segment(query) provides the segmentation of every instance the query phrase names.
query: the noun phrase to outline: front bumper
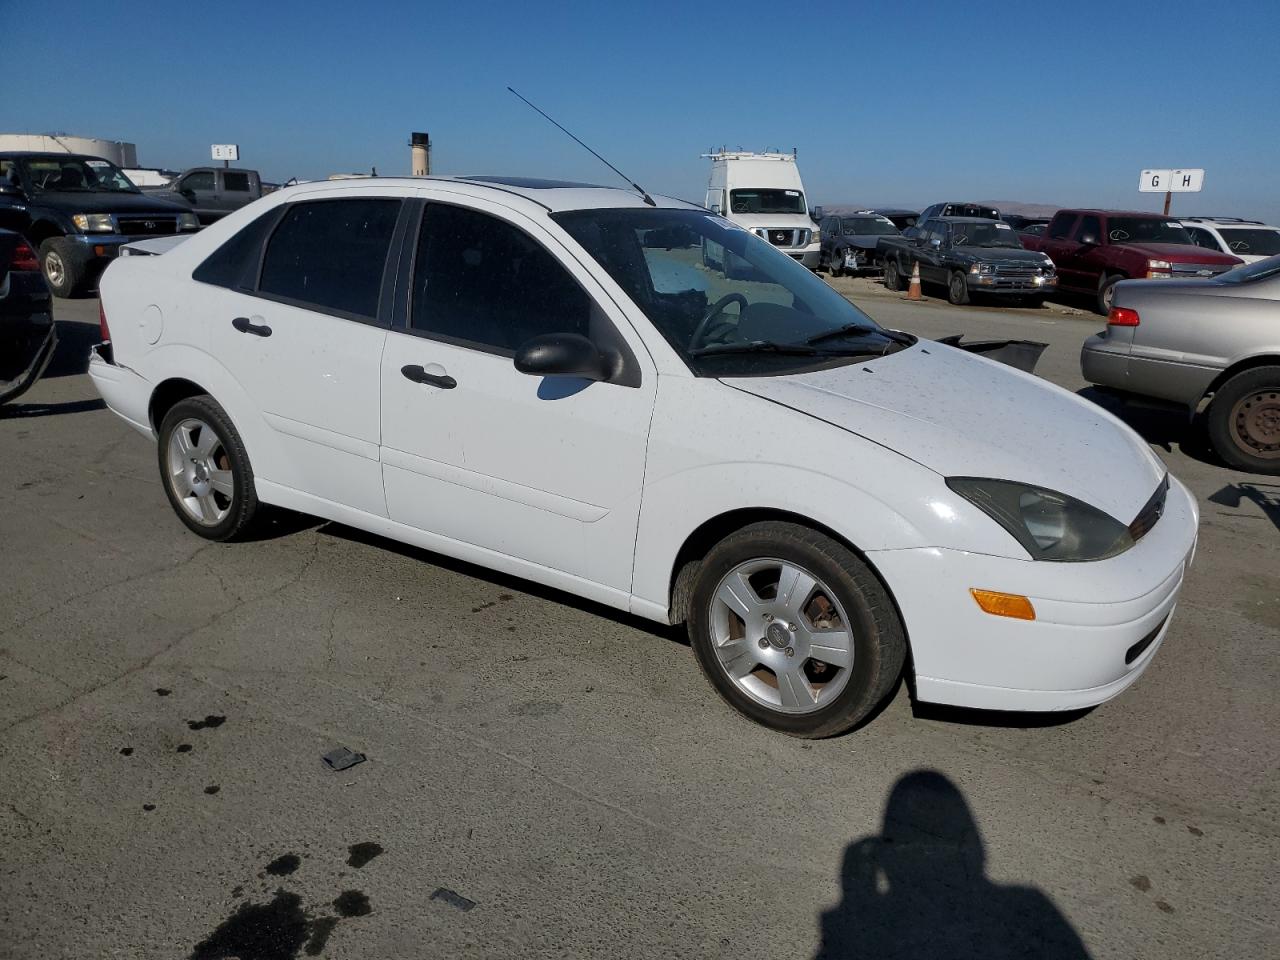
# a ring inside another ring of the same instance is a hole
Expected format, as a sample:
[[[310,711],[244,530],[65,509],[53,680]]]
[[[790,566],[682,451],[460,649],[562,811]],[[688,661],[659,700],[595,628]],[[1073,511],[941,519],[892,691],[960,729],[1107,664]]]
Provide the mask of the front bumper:
[[[919,700],[983,709],[1046,711],[1078,709],[1106,702],[1134,683],[1151,662],[1164,639],[1196,541],[1199,509],[1182,483],[1171,477],[1164,516],[1140,542],[1120,556],[1089,563],[1058,563],[1017,560],[936,548],[880,551],[867,554],[892,590],[907,627],[916,675],[916,693]],[[1034,622],[984,614],[969,594],[970,587],[1028,596],[1037,613]]]
[[[965,275],[970,292],[994,295],[1015,295],[1022,296],[1053,293],[1057,288],[1058,280],[1056,276],[1041,277],[1029,276],[1003,276],[999,274],[974,274],[970,273]]]
[[[774,248],[788,255],[810,269],[817,269],[821,261],[821,249],[819,243],[813,243],[806,247],[786,247],[778,246]]]

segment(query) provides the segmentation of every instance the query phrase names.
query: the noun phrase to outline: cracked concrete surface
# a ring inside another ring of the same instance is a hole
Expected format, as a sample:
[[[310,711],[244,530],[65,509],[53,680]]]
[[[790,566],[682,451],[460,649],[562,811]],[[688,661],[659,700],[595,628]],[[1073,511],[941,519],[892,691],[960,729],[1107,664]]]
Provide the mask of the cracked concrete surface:
[[[105,411],[85,408],[95,394],[83,374],[47,378],[0,418],[0,730],[0,958],[184,957],[235,918],[269,916],[279,888],[300,898],[296,921],[323,928],[320,956],[841,957],[885,955],[885,943],[917,956],[1079,956],[1036,924],[1051,914],[1094,958],[1271,956],[1279,953],[1280,725],[1273,706],[1280,673],[1280,518],[1260,492],[1280,484],[1212,465],[1177,425],[1140,415],[1158,452],[1201,500],[1201,545],[1168,639],[1148,674],[1119,700],[1064,723],[914,708],[904,688],[871,725],[837,740],[803,744],[756,729],[720,704],[673,633],[568,597],[336,526],[284,518],[256,542],[212,546],[190,535],[172,514],[157,481],[154,448]],[[1101,321],[1053,312],[916,306],[840,281],[880,321],[926,335],[1022,336],[1051,342],[1039,372],[1078,390],[1078,345]],[[939,770],[957,792],[888,811],[890,797],[919,770]],[[66,343],[84,342],[95,301],[58,302]],[[337,744],[367,754],[369,761],[335,774],[319,758]],[[358,870],[346,864],[349,845],[377,842],[386,852]],[[284,877],[264,868],[290,853],[299,865]],[[950,801],[957,816],[939,826],[929,818]],[[870,873],[857,872],[866,850],[879,850]],[[332,903],[362,904],[369,906],[334,917]]]

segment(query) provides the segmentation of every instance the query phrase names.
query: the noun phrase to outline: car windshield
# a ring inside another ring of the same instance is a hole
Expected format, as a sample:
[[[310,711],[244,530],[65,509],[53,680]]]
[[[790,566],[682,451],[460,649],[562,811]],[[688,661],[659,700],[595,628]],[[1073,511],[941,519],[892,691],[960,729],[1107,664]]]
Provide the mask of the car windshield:
[[[1129,217],[1109,217],[1108,222],[1108,237],[1113,242],[1157,243],[1178,244],[1193,244],[1192,239],[1183,226],[1176,222],[1154,217],[1147,218]]]
[[[952,246],[989,247],[1008,247],[1021,249],[1021,243],[1016,232],[1008,224],[1001,222],[952,222]]]
[[[553,214],[554,219],[600,264],[699,376],[753,376],[792,373],[882,356],[915,341],[908,336],[883,329],[803,265],[751,233],[704,211],[677,209],[593,209]]]
[[[730,208],[733,213],[742,214],[806,214],[805,200],[801,191],[786,189],[738,189],[730,192]]]
[[[24,170],[28,179],[37,191],[63,192],[117,192],[138,193],[137,189],[119,169],[108,161],[96,158],[81,158],[68,156],[30,158],[23,161]]]
[[[844,219],[842,224],[844,235],[897,235],[899,231],[892,222],[884,218],[876,217]]]
[[[1273,277],[1280,276],[1280,256],[1273,256],[1267,259],[1237,267],[1220,275],[1218,279],[1223,282],[1236,283],[1250,283],[1265,280]]]
[[[1220,227],[1219,232],[1231,253],[1253,256],[1271,256],[1280,254],[1280,230],[1269,228],[1228,228]]]

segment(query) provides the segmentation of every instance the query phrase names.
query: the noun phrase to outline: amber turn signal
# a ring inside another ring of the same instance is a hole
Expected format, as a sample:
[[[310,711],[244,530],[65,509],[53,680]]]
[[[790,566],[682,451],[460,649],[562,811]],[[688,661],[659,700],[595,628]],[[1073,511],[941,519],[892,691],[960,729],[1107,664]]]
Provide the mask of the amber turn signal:
[[[1036,616],[1033,606],[1028,597],[974,588],[971,588],[971,593],[981,609],[988,614],[1025,620],[1035,620]]]

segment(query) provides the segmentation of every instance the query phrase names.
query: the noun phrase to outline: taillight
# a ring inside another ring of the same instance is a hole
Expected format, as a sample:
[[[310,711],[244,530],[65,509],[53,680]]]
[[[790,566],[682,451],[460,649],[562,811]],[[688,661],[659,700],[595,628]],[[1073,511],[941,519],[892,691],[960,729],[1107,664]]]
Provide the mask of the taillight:
[[[1108,316],[1107,322],[1108,326],[1135,327],[1139,325],[1140,320],[1138,312],[1129,308],[1117,307],[1112,307]]]
[[[102,342],[110,342],[111,336],[108,323],[104,308],[100,302],[99,312],[100,330],[100,334]]]
[[[39,261],[33,248],[26,241],[19,241],[14,249],[10,269],[14,271],[40,271]]]

